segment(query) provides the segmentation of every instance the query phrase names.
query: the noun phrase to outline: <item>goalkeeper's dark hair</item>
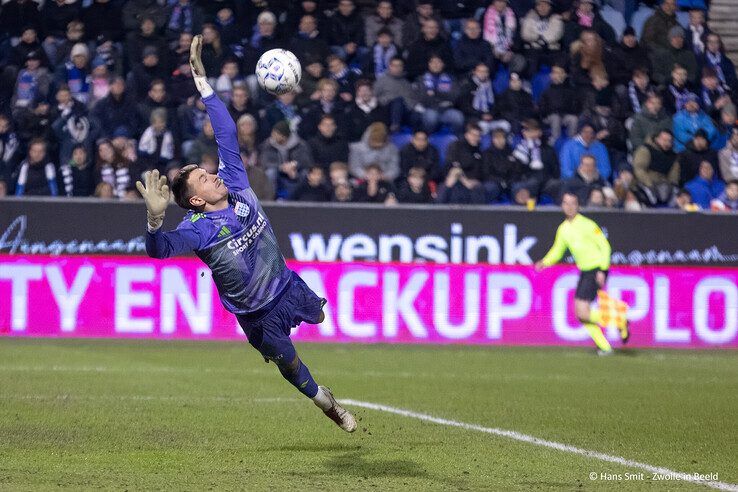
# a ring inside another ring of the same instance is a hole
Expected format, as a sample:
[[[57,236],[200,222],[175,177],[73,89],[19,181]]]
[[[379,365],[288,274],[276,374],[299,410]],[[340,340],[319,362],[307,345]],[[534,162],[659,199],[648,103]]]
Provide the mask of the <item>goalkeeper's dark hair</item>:
[[[172,182],[171,187],[175,202],[179,206],[184,209],[195,210],[195,207],[192,206],[189,201],[192,196],[188,184],[188,180],[191,172],[200,167],[195,164],[191,164],[181,168],[179,172]]]

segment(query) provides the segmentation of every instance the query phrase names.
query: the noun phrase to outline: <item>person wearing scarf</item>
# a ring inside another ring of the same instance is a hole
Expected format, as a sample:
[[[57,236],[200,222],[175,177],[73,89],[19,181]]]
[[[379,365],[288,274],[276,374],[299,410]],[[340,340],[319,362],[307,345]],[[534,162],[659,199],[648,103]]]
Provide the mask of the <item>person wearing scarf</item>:
[[[371,82],[365,79],[357,81],[356,88],[356,97],[354,102],[346,111],[345,123],[347,127],[346,134],[350,142],[352,142],[360,140],[365,130],[374,122],[381,122],[389,126],[390,115],[387,107],[379,104],[378,100],[374,94]]]
[[[152,111],[150,119],[151,124],[143,133],[139,142],[138,149],[139,153],[149,168],[156,168],[160,167],[163,169],[166,164],[175,157],[175,150],[174,139],[171,131],[167,129],[167,114],[165,109],[158,108]]]
[[[474,69],[471,75],[460,88],[459,107],[462,111],[467,119],[476,119],[484,135],[492,131],[493,115],[495,102],[495,98],[490,77],[490,72],[488,67],[482,63],[478,63]]]
[[[731,135],[725,147],[719,152],[718,157],[721,178],[727,182],[738,180],[738,128],[734,127]]]
[[[57,181],[56,165],[47,158],[47,145],[43,139],[32,139],[28,146],[28,154],[25,160],[22,161],[19,167],[15,189],[15,196],[59,196]]]
[[[428,71],[418,78],[415,85],[420,97],[420,103],[423,109],[420,113],[423,128],[430,134],[435,132],[441,124],[448,125],[453,133],[460,133],[464,125],[464,116],[462,112],[454,108],[454,103],[457,98],[457,90],[455,82],[452,76],[444,70],[445,66],[441,57],[435,54],[431,54],[428,63]]]
[[[392,32],[388,29],[384,28],[379,31],[377,38],[379,39],[371,49],[371,62],[373,66],[365,70],[365,73],[373,73],[376,80],[387,72],[391,60],[399,54],[397,46],[393,41]]]
[[[508,0],[494,0],[492,4],[487,8],[484,16],[483,33],[483,39],[492,45],[495,58],[506,64],[510,62],[515,55],[512,50],[514,44],[517,27],[517,21],[514,12],[508,5]]]
[[[706,48],[704,54],[699,58],[700,66],[714,69],[721,82],[726,85],[734,91],[738,89],[738,81],[734,64],[728,57],[724,55],[724,48],[720,36],[715,33],[709,33],[706,38]]]

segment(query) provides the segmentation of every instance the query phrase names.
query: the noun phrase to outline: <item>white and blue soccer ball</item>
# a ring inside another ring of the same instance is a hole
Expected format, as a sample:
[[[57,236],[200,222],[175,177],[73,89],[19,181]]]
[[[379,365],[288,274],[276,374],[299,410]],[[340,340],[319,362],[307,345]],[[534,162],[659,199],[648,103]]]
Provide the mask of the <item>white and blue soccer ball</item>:
[[[296,89],[301,79],[301,65],[298,59],[292,52],[282,49],[273,49],[264,53],[257,62],[256,69],[256,74],[258,82],[263,89],[272,94],[279,95],[287,93]]]

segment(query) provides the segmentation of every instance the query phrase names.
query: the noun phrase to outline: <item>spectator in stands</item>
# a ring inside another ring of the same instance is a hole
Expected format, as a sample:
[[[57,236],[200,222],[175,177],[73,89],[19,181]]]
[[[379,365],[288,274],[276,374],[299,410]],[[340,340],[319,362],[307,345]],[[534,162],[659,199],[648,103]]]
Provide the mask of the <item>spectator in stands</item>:
[[[672,115],[683,109],[686,100],[693,95],[688,84],[688,74],[685,68],[679,65],[675,65],[671,72],[671,82],[666,86],[662,92],[663,98],[663,105],[668,114]]]
[[[100,182],[96,186],[93,197],[101,199],[111,199],[116,198],[113,187],[109,183],[105,182]]]
[[[331,199],[332,202],[341,203],[348,203],[353,201],[353,188],[351,184],[348,180],[344,179],[333,184],[333,189]]]
[[[543,140],[543,132],[539,122],[533,118],[524,122],[523,126],[522,139],[514,150],[513,155],[520,167],[519,171],[520,175],[510,186],[510,190],[514,197],[519,187],[525,187],[533,197],[543,193],[550,194],[549,188],[553,180],[557,180],[561,173],[558,157],[555,150]]]
[[[417,94],[412,86],[405,77],[404,68],[404,60],[400,57],[394,57],[390,62],[388,71],[383,75],[379,77],[374,85],[374,91],[379,103],[388,107],[390,114],[390,131],[397,132],[403,124],[415,118],[419,119],[421,116],[415,116],[415,109],[420,108]]]
[[[617,101],[615,103],[619,109],[622,117],[630,118],[630,122],[625,125],[629,127],[632,125],[632,118],[641,112],[650,93],[654,92],[655,88],[651,85],[648,73],[645,68],[636,68],[632,73],[631,78],[625,86],[621,86],[616,88]]]
[[[454,57],[448,41],[442,37],[439,24],[437,21],[431,19],[425,22],[422,28],[422,37],[407,48],[405,56],[407,73],[409,78],[413,79],[421,75],[428,66],[430,61],[431,57],[435,56],[441,59],[445,68],[451,73],[454,69]]]
[[[575,87],[588,87],[592,80],[594,74],[608,74],[604,59],[603,40],[592,30],[588,29],[582,31],[577,42],[573,43],[571,49],[572,56],[571,69],[571,81]]]
[[[433,198],[428,182],[425,169],[420,167],[411,167],[407,175],[399,186],[396,195],[397,200],[401,203],[424,204],[431,203]]]
[[[223,64],[220,71],[221,75],[217,79],[213,87],[219,98],[227,104],[229,103],[232,96],[233,91],[235,87],[245,85],[245,78],[240,74],[239,63],[237,59],[233,57],[231,57],[224,60]]]
[[[543,121],[550,126],[551,132],[549,143],[553,146],[561,136],[562,125],[566,127],[566,136],[571,138],[576,134],[578,122],[578,115],[581,110],[580,99],[568,80],[565,67],[558,63],[552,66],[551,75],[551,84],[542,92],[539,102],[539,111]]]
[[[332,187],[336,187],[334,186],[341,181],[348,181],[350,180],[348,164],[342,161],[335,161],[330,164],[328,172],[329,180]]]
[[[177,113],[180,126],[180,139],[183,141],[182,146],[182,152],[185,156],[189,151],[189,147],[198,136],[202,133],[205,122],[208,118],[205,106],[200,97],[190,97],[187,102],[179,107]]]
[[[490,76],[490,70],[487,64],[482,63],[478,63],[471,74],[460,86],[457,106],[463,113],[467,120],[476,119],[484,134],[489,133],[494,127],[501,127],[500,122],[494,120],[495,101],[495,97]],[[510,125],[505,125],[508,130]]]
[[[185,156],[186,162],[199,164],[203,158],[204,155],[218,155],[218,147],[210,118],[206,118],[203,124],[202,132],[197,137],[191,145],[187,146],[188,150]]]
[[[99,36],[103,36],[112,42],[119,42],[123,40],[124,33],[123,28],[121,7],[119,3],[108,0],[93,0],[92,4],[82,10],[82,20],[85,26],[85,31],[88,39],[98,39]]]
[[[272,11],[264,10],[257,16],[256,28],[251,36],[248,45],[250,49],[246,51],[243,67],[245,73],[253,74],[259,57],[265,52],[283,46],[277,29],[278,23],[275,15]],[[255,90],[258,86],[255,75],[248,78],[252,94],[256,95]],[[309,63],[303,63],[303,67],[307,67]]]
[[[566,142],[562,148],[559,157],[561,169],[561,175],[562,179],[567,179],[573,177],[580,162],[583,155],[588,154],[595,158],[597,168],[601,177],[606,180],[610,180],[611,170],[611,166],[607,149],[598,139],[593,124],[588,122],[584,121],[579,126],[578,134],[572,139]]]
[[[593,30],[607,45],[613,45],[616,41],[616,35],[613,29],[602,17],[597,7],[596,0],[576,0],[573,4],[572,8],[568,15],[563,15],[569,19],[565,22],[564,29],[564,36],[562,41],[564,48],[569,47],[575,40],[580,38],[581,33],[586,30]]]
[[[97,37],[93,55],[92,54],[93,64],[102,62],[105,66],[110,74],[114,74],[118,75],[123,73],[123,57],[120,51],[118,44],[114,44],[113,39],[104,34],[102,34]]]
[[[338,55],[349,64],[353,64],[358,63],[365,44],[364,40],[365,32],[364,21],[353,0],[339,0],[337,8],[329,19],[328,24],[328,42],[332,52]]]
[[[441,172],[439,152],[433,145],[430,145],[427,133],[421,129],[417,129],[413,133],[411,140],[400,151],[400,177],[407,177],[411,168],[422,168],[425,172],[425,177],[434,182],[438,180]]]
[[[246,156],[242,151],[241,155],[245,166],[250,186],[259,200],[270,201],[274,200],[275,196],[275,190],[273,184],[263,169],[257,166],[251,157],[252,156]],[[244,118],[250,118],[250,115],[244,115]]]
[[[52,79],[47,69],[41,65],[41,56],[39,51],[31,51],[26,56],[25,67],[18,72],[17,80],[15,82],[15,90],[11,104],[13,110],[30,107],[35,101],[44,100],[48,97]]]
[[[472,203],[481,204],[486,203],[485,191],[482,182],[484,178],[484,165],[480,146],[481,140],[481,129],[475,122],[467,123],[462,139],[452,142],[446,152],[446,175],[445,180],[438,193],[438,202],[443,203],[453,203],[457,204]]]
[[[299,113],[297,106],[294,104],[295,96],[293,91],[277,96],[273,103],[266,108],[265,117],[265,122],[268,127],[272,128],[280,121],[287,121],[291,131],[296,131],[302,121],[302,117]]]
[[[47,51],[50,61],[53,66],[58,66],[65,62],[70,57],[71,51],[74,45],[81,43],[90,48],[84,41],[85,33],[85,27],[83,23],[78,20],[72,20],[67,24],[65,32],[65,37],[53,43],[44,43],[44,47]]]
[[[138,127],[138,115],[135,102],[129,97],[126,91],[126,82],[120,77],[114,77],[110,84],[110,93],[95,105],[93,112],[95,119],[100,122],[102,134],[108,137],[112,136],[117,128],[124,128],[128,135],[133,135]]]
[[[674,147],[675,151],[679,152],[683,151],[688,142],[692,140],[696,132],[701,128],[705,131],[710,142],[716,137],[717,131],[709,116],[700,108],[697,96],[692,93],[687,99],[683,109],[676,114],[673,119]]]
[[[596,137],[607,149],[611,163],[616,166],[621,162],[627,160],[627,134],[624,126],[619,119],[615,117],[613,109],[613,93],[610,91],[601,91],[595,96],[594,106],[591,110],[587,110],[581,117],[593,124],[596,133]]]
[[[734,127],[731,135],[725,147],[719,151],[719,157],[720,175],[723,180],[727,182],[738,180],[738,127]]]
[[[232,9],[227,7],[223,7],[218,9],[216,16],[215,23],[216,27],[221,34],[222,41],[233,55],[241,62],[245,59],[247,27],[250,31],[251,25],[246,26],[242,19],[237,19]]]
[[[167,74],[156,48],[152,47],[146,47],[143,51],[141,62],[134,65],[127,78],[127,84],[131,91],[134,97],[138,100],[144,99],[153,81],[158,79],[163,80],[167,78]]]
[[[98,143],[97,152],[97,157],[95,167],[96,181],[106,183],[111,186],[114,195],[120,198],[125,194],[125,190],[129,187],[132,181],[131,170],[130,168],[131,164],[124,156],[117,151],[109,140],[103,140]]]
[[[362,182],[355,190],[353,194],[353,198],[356,202],[389,204],[395,201],[394,189],[389,178],[384,175],[381,164],[376,163],[372,163],[365,167],[365,174]]]
[[[298,31],[292,38],[290,44],[292,52],[297,56],[299,60],[314,59],[325,60],[329,53],[329,48],[318,29],[316,17],[312,15],[304,15],[300,20]]]
[[[733,91],[738,91],[738,79],[734,64],[724,53],[724,47],[719,35],[715,33],[709,33],[706,38],[706,48],[704,53],[699,59],[701,67],[708,67],[714,69],[722,83],[726,85]]]
[[[330,113],[322,116],[318,125],[318,133],[307,142],[311,150],[314,162],[322,166],[327,169],[330,164],[337,161],[346,162],[349,156],[349,149],[347,141],[343,138],[337,135],[337,124],[335,119]]]
[[[718,156],[716,151],[710,148],[707,132],[700,128],[694,135],[692,140],[688,143],[685,150],[679,154],[680,176],[680,186],[698,176],[701,163],[705,161],[710,163],[716,170],[718,167]]]
[[[508,136],[504,129],[499,128],[493,131],[490,147],[482,153],[483,163],[484,186],[487,196],[487,202],[493,202],[497,201],[503,197],[510,194],[511,186],[521,178],[522,174],[522,166],[518,163],[513,155],[513,151],[508,142]]]
[[[236,122],[237,132],[237,136],[239,144],[239,151],[245,166],[249,167],[253,167],[257,165],[257,145],[259,141],[258,136],[258,124],[256,120],[251,114],[245,113],[239,117]]]
[[[154,28],[159,29],[163,28],[167,19],[166,11],[160,2],[153,0],[128,0],[122,10],[123,18],[122,18],[125,31],[133,31],[139,28],[141,21],[146,18],[151,19],[154,23]]]
[[[481,38],[481,28],[479,22],[474,19],[467,19],[464,24],[464,33],[460,40],[456,43],[453,51],[454,55],[454,61],[456,72],[459,76],[464,76],[474,69],[480,63],[484,63],[490,70],[495,67],[494,55],[490,43]]]
[[[311,102],[316,101],[320,98],[320,92],[318,89],[318,84],[324,78],[324,66],[320,60],[308,59],[303,65],[303,71],[299,87],[298,94],[295,96],[296,104],[299,108],[306,108]],[[258,89],[258,84],[255,85]]]
[[[730,138],[734,126],[738,120],[738,113],[735,106],[731,103],[722,108],[716,126],[717,135],[712,142],[711,147],[718,151],[725,147],[726,144]]]
[[[19,165],[15,187],[15,196],[58,196],[57,174],[55,165],[50,159],[47,154],[47,145],[45,141],[41,139],[32,139],[28,145],[28,152],[27,156]]]
[[[166,90],[166,85],[164,81],[160,79],[154,79],[151,83],[145,99],[138,104],[139,117],[139,121],[144,122],[149,121],[152,112],[156,109],[163,109],[167,114],[168,125],[172,130],[175,138],[179,138],[179,125],[176,116],[176,110],[170,100]]]
[[[725,189],[725,183],[717,177],[713,164],[707,161],[703,161],[699,164],[698,173],[694,178],[685,183],[684,188],[689,191],[693,199],[694,203],[703,209],[709,209],[712,201],[718,199]]]
[[[669,45],[665,48],[654,49],[651,53],[651,59],[653,67],[653,78],[656,83],[661,85],[666,84],[675,65],[679,65],[687,71],[687,81],[691,84],[697,83],[698,78],[696,57],[692,51],[684,46],[684,40],[685,34],[684,29],[680,26],[676,26],[669,31]]]
[[[77,145],[71,153],[71,157],[61,165],[59,175],[61,179],[58,185],[61,193],[67,196],[89,196],[93,194],[95,185],[95,178],[94,167],[91,162],[88,152],[84,145]]]
[[[724,192],[718,198],[717,208],[720,210],[738,211],[738,180],[732,180],[726,184]]]
[[[384,179],[395,180],[399,175],[400,170],[399,163],[399,152],[396,146],[389,141],[387,128],[385,124],[380,122],[375,122],[368,126],[359,142],[351,143],[349,147],[349,166],[351,175],[364,180],[368,165],[375,164],[379,165]]]
[[[40,63],[40,66],[51,68],[52,65],[45,52],[38,38],[38,33],[37,29],[27,24],[22,30],[18,44],[12,48],[11,52],[8,57],[8,65],[18,69],[24,66],[28,58],[29,53],[35,53]],[[6,6],[3,5],[3,12]]]
[[[339,97],[343,102],[348,103],[352,101],[356,85],[359,79],[360,70],[349,68],[347,64],[339,57],[335,55],[331,55],[327,57],[328,72],[327,76],[338,84],[338,93]]]
[[[685,46],[694,53],[696,57],[700,57],[704,53],[706,44],[707,35],[711,32],[705,21],[705,13],[703,10],[696,8],[689,9],[689,21],[686,30]]]
[[[668,205],[671,201],[675,194],[676,187],[679,183],[680,172],[677,156],[673,150],[673,134],[668,130],[661,130],[654,138],[638,148],[635,152],[633,158],[633,167],[635,178],[631,188],[636,194],[641,202],[650,207]]]
[[[76,43],[72,49],[70,55],[70,59],[58,68],[55,77],[56,84],[64,84],[69,87],[72,96],[83,104],[87,104],[90,96],[90,80],[89,57],[89,51],[86,45],[82,43]]]
[[[77,0],[55,1],[45,2],[40,9],[41,20],[46,38],[44,42],[44,46],[48,46],[47,53],[56,45],[63,40],[66,28],[70,22],[80,18],[82,2]]]
[[[346,132],[349,141],[355,141],[359,140],[368,126],[372,123],[377,122],[381,122],[386,125],[390,124],[389,111],[387,107],[380,104],[374,94],[371,82],[363,78],[356,83],[356,96],[354,101],[346,108],[344,122],[347,128]]]
[[[540,66],[544,64],[550,66],[561,49],[561,44],[564,28],[562,18],[557,14],[553,13],[553,0],[536,0],[535,7],[528,12],[521,22],[521,37],[523,42],[525,58],[528,62],[528,73],[532,76],[537,72]]]
[[[305,110],[304,116],[299,126],[299,133],[302,138],[308,139],[316,135],[319,121],[325,115],[331,115],[337,123],[339,132],[342,134],[345,128],[343,124],[344,120],[345,104],[338,97],[338,84],[335,80],[329,79],[322,79],[318,85],[320,96],[319,100],[313,102],[308,105]]]
[[[238,85],[233,88],[232,96],[229,103],[227,104],[227,108],[234,121],[238,121],[241,116],[248,114],[258,120],[261,109],[258,104],[251,99],[247,87],[244,85]]]
[[[648,77],[651,65],[647,50],[639,44],[635,30],[631,27],[627,27],[623,33],[621,42],[611,50],[606,51],[608,57],[612,58],[608,65],[610,78],[614,85],[625,85],[633,80],[633,75],[636,70],[640,71]]]
[[[382,28],[388,29],[392,32],[395,43],[402,49],[403,32],[404,26],[403,21],[394,16],[392,1],[386,0],[382,0],[377,3],[376,14],[368,17],[365,21],[365,41],[367,46],[373,46],[377,41],[377,35]]]
[[[20,143],[15,132],[13,130],[11,120],[7,115],[0,113],[0,179],[6,183],[12,183],[11,177],[21,156],[20,147]]]
[[[415,2],[415,7],[414,11],[406,15],[403,21],[404,22],[403,29],[402,46],[408,47],[418,40],[422,37],[422,26],[429,20],[435,20],[440,26],[443,22],[443,18],[434,10],[434,2],[430,0],[419,0]]]
[[[495,108],[496,124],[508,131],[512,131],[517,134],[520,130],[522,121],[536,116],[536,111],[531,94],[523,88],[521,77],[516,72],[510,73],[508,88],[499,97]]]
[[[59,144],[59,162],[64,164],[71,160],[73,149],[82,144],[88,155],[92,153],[93,144],[100,136],[100,126],[94,117],[90,116],[85,105],[74,99],[66,86],[61,86],[56,94],[57,108],[53,114],[58,115],[52,124],[52,128]]]
[[[510,71],[520,73],[525,69],[526,64],[525,58],[519,53],[515,52],[517,39],[516,39],[518,28],[517,21],[514,12],[508,5],[508,0],[494,0],[490,6],[486,9],[484,16],[484,26],[483,39],[491,45],[494,57],[497,62],[507,67]],[[494,68],[490,64],[490,69]]]
[[[162,108],[157,108],[152,111],[150,117],[150,126],[145,129],[138,143],[139,163],[142,169],[146,170],[157,169],[163,171],[167,163],[176,157],[176,146],[174,136],[169,127],[168,115],[166,110]]]
[[[330,201],[332,191],[325,181],[325,174],[324,167],[318,164],[314,164],[308,169],[304,180],[293,192],[290,199],[295,201],[318,202],[326,202]]]
[[[720,111],[727,105],[732,104],[730,91],[729,87],[723,85],[720,81],[714,69],[709,67],[704,67],[702,71],[700,98],[700,102],[703,109],[713,120],[719,120],[720,116]]]
[[[92,69],[90,83],[90,97],[88,105],[91,109],[99,101],[104,98],[109,94],[110,84],[111,78],[107,66],[100,58],[94,58],[92,65]]]
[[[581,157],[579,165],[574,176],[564,181],[562,186],[565,191],[576,195],[579,199],[581,203],[587,203],[592,191],[596,189],[601,190],[608,185],[599,174],[596,164],[595,158],[590,155],[586,154]]]
[[[191,0],[176,0],[173,2],[169,2],[167,10],[166,31],[165,29],[166,37],[170,40],[176,40],[181,33],[195,34],[201,32],[203,21],[203,12],[201,8]]]
[[[377,41],[369,50],[363,70],[366,76],[373,76],[374,79],[378,79],[388,72],[392,59],[400,55],[400,51],[398,47],[394,42],[392,32],[388,29],[384,28],[379,31],[377,37]]]
[[[653,15],[645,22],[641,36],[641,41],[649,51],[659,48],[669,48],[668,34],[671,29],[679,25],[676,17],[677,5],[677,0],[662,0],[660,7],[656,9]]]
[[[52,143],[49,150],[52,150],[54,139],[52,135],[51,123],[53,122],[50,104],[45,100],[42,99],[34,101],[30,107],[23,108],[13,113],[13,117],[16,125],[16,129],[18,136],[21,141],[26,142],[34,138],[40,138]]]
[[[138,32],[131,32],[127,35],[125,52],[129,66],[144,57],[144,52],[147,48],[156,53],[158,58],[164,58],[168,50],[167,44],[163,37],[158,34],[156,21],[152,17],[142,16],[139,22],[139,28]],[[162,59],[162,65],[166,65],[166,60]]]
[[[458,96],[458,90],[453,76],[445,70],[445,65],[442,57],[431,55],[428,62],[428,70],[416,80],[415,87],[423,109],[420,116],[422,126],[428,134],[435,132],[441,124],[448,125],[453,133],[459,133],[464,126],[464,114],[453,106]]]
[[[289,189],[285,185],[298,177],[299,173],[310,168],[314,163],[309,146],[292,131],[287,121],[281,121],[273,126],[270,137],[261,144],[258,153],[259,166],[264,170],[275,185],[277,196],[283,198],[289,195]],[[278,179],[280,178],[290,178],[286,180]]]

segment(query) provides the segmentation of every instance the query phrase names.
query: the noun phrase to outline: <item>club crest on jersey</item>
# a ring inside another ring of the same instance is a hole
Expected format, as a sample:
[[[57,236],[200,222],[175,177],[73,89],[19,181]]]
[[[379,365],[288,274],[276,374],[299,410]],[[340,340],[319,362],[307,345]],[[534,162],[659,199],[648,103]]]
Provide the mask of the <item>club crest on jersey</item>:
[[[236,202],[234,209],[235,214],[240,217],[246,217],[249,215],[250,209],[248,205],[242,202]]]

